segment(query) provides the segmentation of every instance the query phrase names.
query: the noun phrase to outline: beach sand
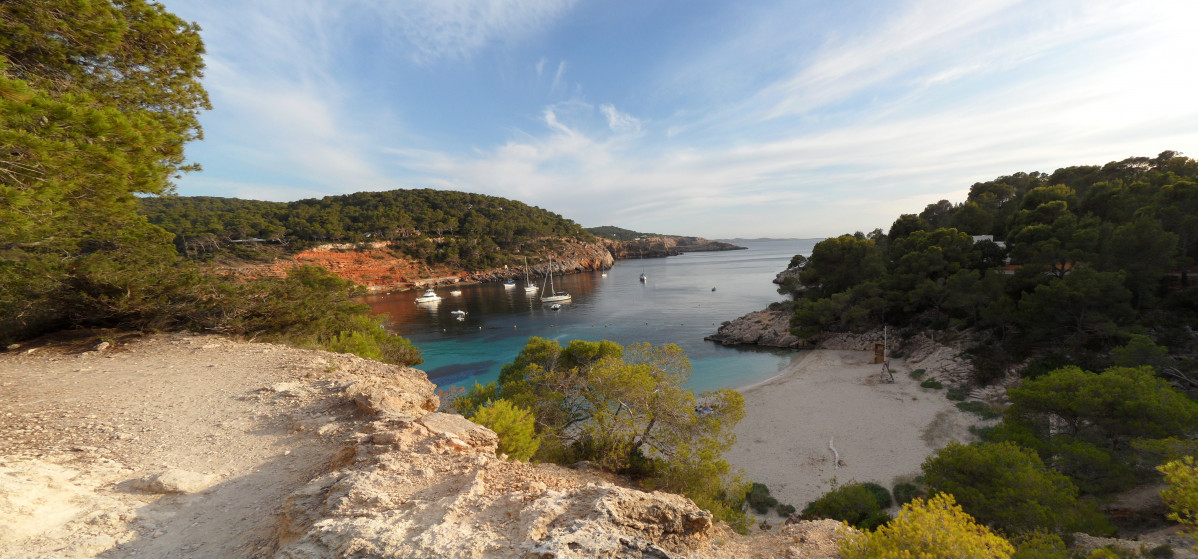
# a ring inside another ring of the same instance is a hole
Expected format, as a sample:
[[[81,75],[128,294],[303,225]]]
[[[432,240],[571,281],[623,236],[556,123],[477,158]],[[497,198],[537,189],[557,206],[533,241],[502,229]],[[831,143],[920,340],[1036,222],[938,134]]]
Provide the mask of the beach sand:
[[[977,422],[973,416],[960,411],[945,396],[945,390],[924,389],[907,373],[916,367],[896,358],[891,360],[895,383],[880,383],[881,364],[868,364],[872,351],[810,350],[780,376],[741,390],[745,398],[746,417],[736,426],[737,444],[724,456],[733,466],[743,469],[748,480],[766,484],[776,499],[799,509],[831,489],[833,478],[839,484],[874,481],[891,490],[897,477],[918,475],[924,458],[954,439],[963,442],[974,440],[967,427]],[[842,462],[837,468],[828,442],[832,442]]]

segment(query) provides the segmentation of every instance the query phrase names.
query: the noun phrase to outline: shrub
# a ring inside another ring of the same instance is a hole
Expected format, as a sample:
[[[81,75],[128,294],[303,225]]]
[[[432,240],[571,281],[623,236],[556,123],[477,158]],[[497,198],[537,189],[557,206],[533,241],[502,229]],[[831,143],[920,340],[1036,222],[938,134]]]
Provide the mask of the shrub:
[[[861,483],[850,483],[828,492],[805,507],[802,512],[802,516],[807,519],[825,518],[843,521],[855,527],[865,530],[872,529],[882,525],[890,520],[871,490]]]
[[[1168,489],[1161,491],[1161,497],[1171,510],[1169,518],[1180,523],[1191,537],[1198,541],[1198,464],[1192,456],[1187,456],[1158,467],[1168,485]]]
[[[796,512],[796,508],[794,506],[786,504],[779,504],[776,506],[776,510],[779,515],[784,517],[788,517],[792,515]]]
[[[912,371],[908,373],[909,377],[915,380],[921,380],[924,376],[927,369],[917,369]]]
[[[918,497],[922,497],[924,493],[923,489],[914,483],[908,482],[899,482],[894,485],[893,490],[893,496],[895,503],[901,506],[906,504]]]
[[[867,482],[862,485],[874,495],[876,501],[881,508],[888,508],[892,505],[892,500],[890,492],[882,486],[873,482]]]
[[[969,396],[966,390],[959,388],[949,388],[946,393],[946,398],[953,401],[963,401]]]
[[[1014,550],[1009,542],[977,523],[956,504],[952,496],[941,493],[926,501],[918,499],[906,504],[894,520],[872,532],[860,532],[843,539],[837,545],[844,559],[885,559],[899,557],[927,559],[1008,559]]]
[[[504,399],[499,399],[480,407],[470,419],[494,431],[499,437],[498,451],[513,459],[525,461],[532,457],[540,446],[540,439],[535,432],[535,420],[530,412],[519,407]]]
[[[929,379],[920,383],[921,388],[936,389],[943,389],[943,384],[935,379]]]
[[[1071,557],[1063,540],[1058,535],[1042,531],[1036,531],[1023,535],[1013,542],[1016,550],[1011,559],[1067,559]]]
[[[771,496],[767,486],[759,483],[752,483],[749,491],[746,496],[746,499],[752,509],[759,514],[766,514],[769,510],[778,504],[776,499]]]

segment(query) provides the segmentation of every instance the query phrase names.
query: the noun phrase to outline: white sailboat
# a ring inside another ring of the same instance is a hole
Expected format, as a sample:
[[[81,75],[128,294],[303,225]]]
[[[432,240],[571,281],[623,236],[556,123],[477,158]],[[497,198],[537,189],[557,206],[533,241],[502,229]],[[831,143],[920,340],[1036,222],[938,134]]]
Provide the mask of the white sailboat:
[[[534,283],[530,281],[529,269],[526,257],[524,260],[524,270],[525,274],[524,283],[524,291],[529,294],[534,293],[538,290]]]
[[[544,303],[554,303],[571,300],[571,296],[568,292],[562,291],[554,291],[552,280],[553,272],[552,257],[550,257],[550,265],[549,270],[546,276],[546,281],[542,289],[542,293],[540,300]]]

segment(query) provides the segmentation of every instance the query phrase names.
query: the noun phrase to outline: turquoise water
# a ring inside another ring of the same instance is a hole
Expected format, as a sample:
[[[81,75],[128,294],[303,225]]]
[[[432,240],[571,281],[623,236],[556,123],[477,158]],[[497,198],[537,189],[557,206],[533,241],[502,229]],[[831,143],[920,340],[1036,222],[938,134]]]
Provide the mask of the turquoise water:
[[[744,386],[775,376],[799,356],[795,351],[728,347],[702,340],[723,323],[782,299],[771,281],[795,254],[809,255],[816,240],[769,240],[738,242],[749,250],[682,254],[675,257],[618,261],[605,278],[598,272],[554,277],[555,288],[568,290],[574,298],[557,312],[524,293],[522,281],[514,288],[488,284],[459,287],[462,295],[452,296],[448,287],[435,290],[444,299],[437,305],[415,304],[416,292],[371,296],[367,301],[375,311],[390,314],[389,328],[411,340],[422,352],[425,361],[420,367],[442,388],[495,380],[502,365],[512,361],[532,335],[560,341],[564,345],[573,339],[615,341],[624,345],[641,342],[678,344],[694,365],[689,387],[697,391]],[[450,312],[464,309],[468,314],[460,321]],[[649,279],[644,284],[638,280],[642,271]]]

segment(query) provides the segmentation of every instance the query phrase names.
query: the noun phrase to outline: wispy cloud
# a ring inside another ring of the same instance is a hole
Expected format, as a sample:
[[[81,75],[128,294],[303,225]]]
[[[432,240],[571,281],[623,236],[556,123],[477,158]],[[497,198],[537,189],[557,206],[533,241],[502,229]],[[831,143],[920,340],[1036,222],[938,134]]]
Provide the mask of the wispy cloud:
[[[576,0],[446,0],[428,1],[414,0],[400,1],[380,0],[368,3],[372,12],[381,14],[395,37],[409,47],[409,58],[420,64],[428,64],[447,59],[464,59],[491,43],[520,40],[547,27],[571,8]]]
[[[611,131],[622,134],[627,133],[636,133],[641,131],[641,124],[640,120],[626,113],[620,111],[610,104],[605,104],[600,106],[600,110],[606,118]]]
[[[612,83],[608,74],[587,73],[604,64],[567,48],[501,49],[528,81],[528,90],[543,96],[522,104],[501,106],[487,84],[448,90],[452,99],[426,98],[421,106],[347,65],[345,48],[364,27],[403,47],[388,51],[410,71],[402,79],[441,79],[456,72],[474,72],[470,58],[489,48],[530,40],[564,16],[572,2],[367,3],[352,10],[321,2],[297,0],[230,17],[220,5],[208,5],[220,25],[205,25],[210,67],[207,84],[218,110],[204,119],[210,143],[205,176],[185,179],[184,186],[248,190],[260,180],[262,198],[424,185],[507,196],[547,208],[587,225],[613,224],[638,229],[718,236],[755,235],[820,236],[887,226],[901,212],[916,212],[940,198],[961,201],[969,184],[1003,174],[1109,161],[1173,148],[1198,154],[1198,107],[1190,98],[1198,88],[1198,74],[1182,71],[1179,53],[1198,52],[1198,36],[1185,27],[1198,16],[1198,4],[1167,2],[985,0],[971,3],[913,0],[847,25],[833,18],[806,24],[798,34],[773,12],[797,9],[785,2],[759,9],[725,29],[748,31],[679,47],[694,56],[680,64],[654,66],[659,78]],[[493,104],[497,111],[466,125],[468,137],[450,137],[437,123],[418,129],[404,117],[431,109],[451,117],[460,106]],[[371,96],[353,88],[378,87]]]

